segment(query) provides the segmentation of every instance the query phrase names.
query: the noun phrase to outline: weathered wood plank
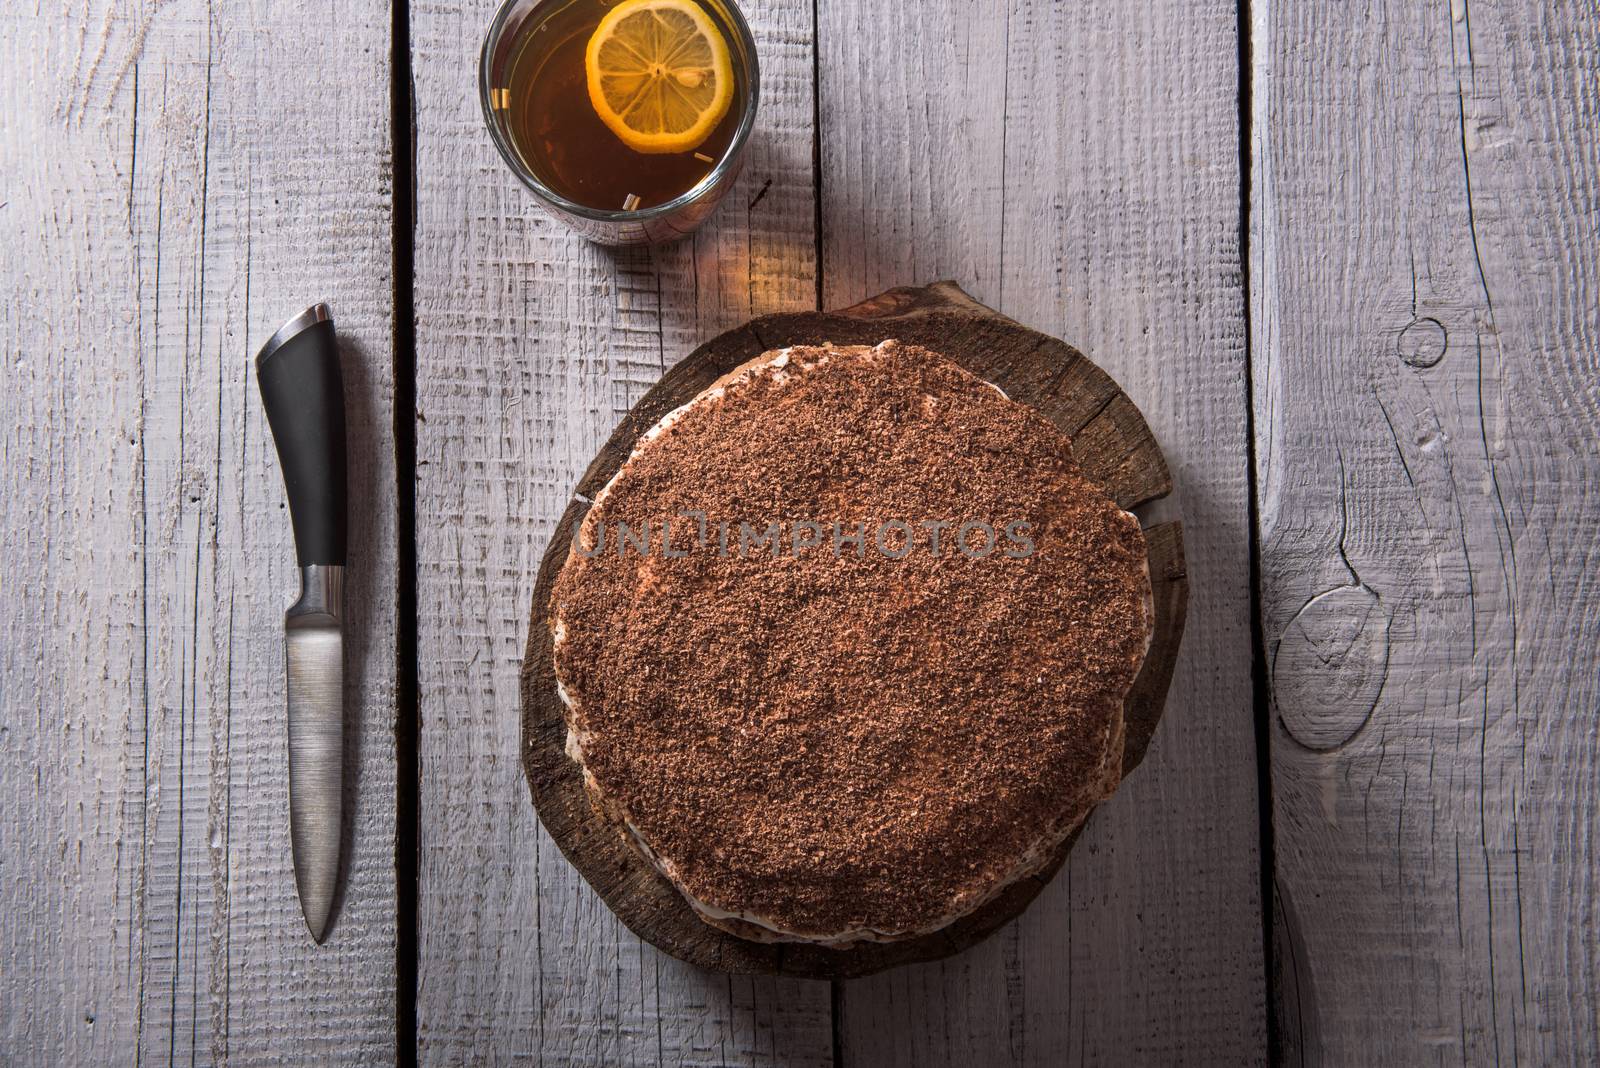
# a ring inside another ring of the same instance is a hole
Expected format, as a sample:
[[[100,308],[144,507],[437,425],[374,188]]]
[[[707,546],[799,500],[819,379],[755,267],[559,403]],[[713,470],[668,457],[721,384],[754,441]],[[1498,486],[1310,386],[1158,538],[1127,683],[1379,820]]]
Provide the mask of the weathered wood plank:
[[[823,0],[820,31],[825,303],[846,304],[892,285],[952,276],[985,304],[1081,348],[1116,378],[1147,415],[1174,471],[1188,546],[1191,619],[1165,716],[1144,764],[1091,820],[1067,867],[1021,919],[988,943],[948,962],[899,970],[842,987],[845,1063],[865,1066],[1114,1063],[1252,1063],[1265,1058],[1256,799],[1249,647],[1243,301],[1241,284],[1235,5],[920,4],[895,7]]]
[[[1333,5],[1271,0],[1255,7],[1254,297],[1257,453],[1261,463],[1263,620],[1274,702],[1272,753],[1278,882],[1285,922],[1277,954],[1299,998],[1282,1008],[1288,1052],[1311,1064],[1593,1063],[1600,1058],[1599,783],[1596,779],[1600,570],[1600,172],[1599,15],[1592,4]]]
[[[345,6],[331,35],[305,36],[326,12],[311,3],[112,5],[96,1],[72,10],[0,13],[0,286],[6,385],[0,392],[0,534],[0,664],[0,1059],[20,1064],[372,1061],[394,1056],[394,471],[391,447],[387,7],[373,2]],[[313,946],[298,911],[288,846],[281,617],[297,583],[281,480],[248,360],[277,322],[316,298],[332,301],[346,339],[352,440],[353,534],[362,565],[350,578],[352,752],[360,762],[345,900],[326,946]]]
[[[468,87],[490,9],[419,4],[412,16],[417,113],[418,573],[421,727],[419,1045],[422,1064],[534,1060],[547,1065],[654,1064],[831,1064],[829,991],[826,985],[712,974],[669,959],[632,936],[564,860],[536,820],[519,762],[518,674],[537,564],[580,474],[622,416],[665,369],[704,339],[760,313],[813,306],[815,291],[812,166],[812,28],[809,8],[775,2],[745,5],[761,51],[763,109],[743,178],[711,223],[691,240],[663,249],[614,253],[584,243],[544,216],[495,154]]]

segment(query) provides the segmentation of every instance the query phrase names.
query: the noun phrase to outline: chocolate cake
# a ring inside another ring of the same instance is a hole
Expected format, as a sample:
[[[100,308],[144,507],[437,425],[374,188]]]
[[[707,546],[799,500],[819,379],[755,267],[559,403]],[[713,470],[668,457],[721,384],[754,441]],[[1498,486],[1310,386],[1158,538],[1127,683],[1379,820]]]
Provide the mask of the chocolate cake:
[[[1136,521],[1078,473],[1067,438],[1042,416],[937,353],[891,341],[872,347],[799,347],[769,352],[735,370],[652,428],[590,506],[553,591],[551,627],[570,756],[581,765],[591,801],[675,885],[706,922],[748,938],[833,944],[910,938],[950,924],[1037,868],[1120,780],[1123,702],[1147,652],[1153,621],[1143,535]]]

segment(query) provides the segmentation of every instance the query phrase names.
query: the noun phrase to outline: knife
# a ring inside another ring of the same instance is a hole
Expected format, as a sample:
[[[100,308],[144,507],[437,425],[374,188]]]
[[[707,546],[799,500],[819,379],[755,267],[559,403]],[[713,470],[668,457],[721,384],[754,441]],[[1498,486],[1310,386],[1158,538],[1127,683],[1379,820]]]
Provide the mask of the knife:
[[[347,542],[346,494],[347,486],[344,400],[338,351],[330,308],[319,302],[285,323],[262,348],[256,359],[258,384],[284,475],[300,573],[300,597],[285,616],[287,683],[290,832],[298,897],[310,934],[319,945],[326,935],[334,900],[341,844],[343,757],[343,584]]]

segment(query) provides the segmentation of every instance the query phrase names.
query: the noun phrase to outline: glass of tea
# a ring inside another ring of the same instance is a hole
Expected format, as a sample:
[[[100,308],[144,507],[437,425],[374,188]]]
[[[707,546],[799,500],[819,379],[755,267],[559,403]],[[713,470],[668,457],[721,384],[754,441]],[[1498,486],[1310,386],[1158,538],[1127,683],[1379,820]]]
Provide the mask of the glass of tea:
[[[747,23],[733,0],[505,0],[489,29],[480,63],[480,94],[486,123],[501,156],[547,210],[590,240],[612,245],[658,243],[686,235],[703,222],[736,180],[757,109],[759,76],[755,45]]]

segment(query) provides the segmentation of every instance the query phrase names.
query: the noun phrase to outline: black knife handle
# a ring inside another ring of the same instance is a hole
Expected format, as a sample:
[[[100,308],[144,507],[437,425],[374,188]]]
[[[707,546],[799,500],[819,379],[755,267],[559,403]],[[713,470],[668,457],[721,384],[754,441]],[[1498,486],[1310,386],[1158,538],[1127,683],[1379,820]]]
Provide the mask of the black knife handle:
[[[284,474],[299,565],[344,565],[347,551],[347,484],[345,411],[339,356],[331,313],[325,304],[314,305],[284,325],[257,355],[257,380]]]

